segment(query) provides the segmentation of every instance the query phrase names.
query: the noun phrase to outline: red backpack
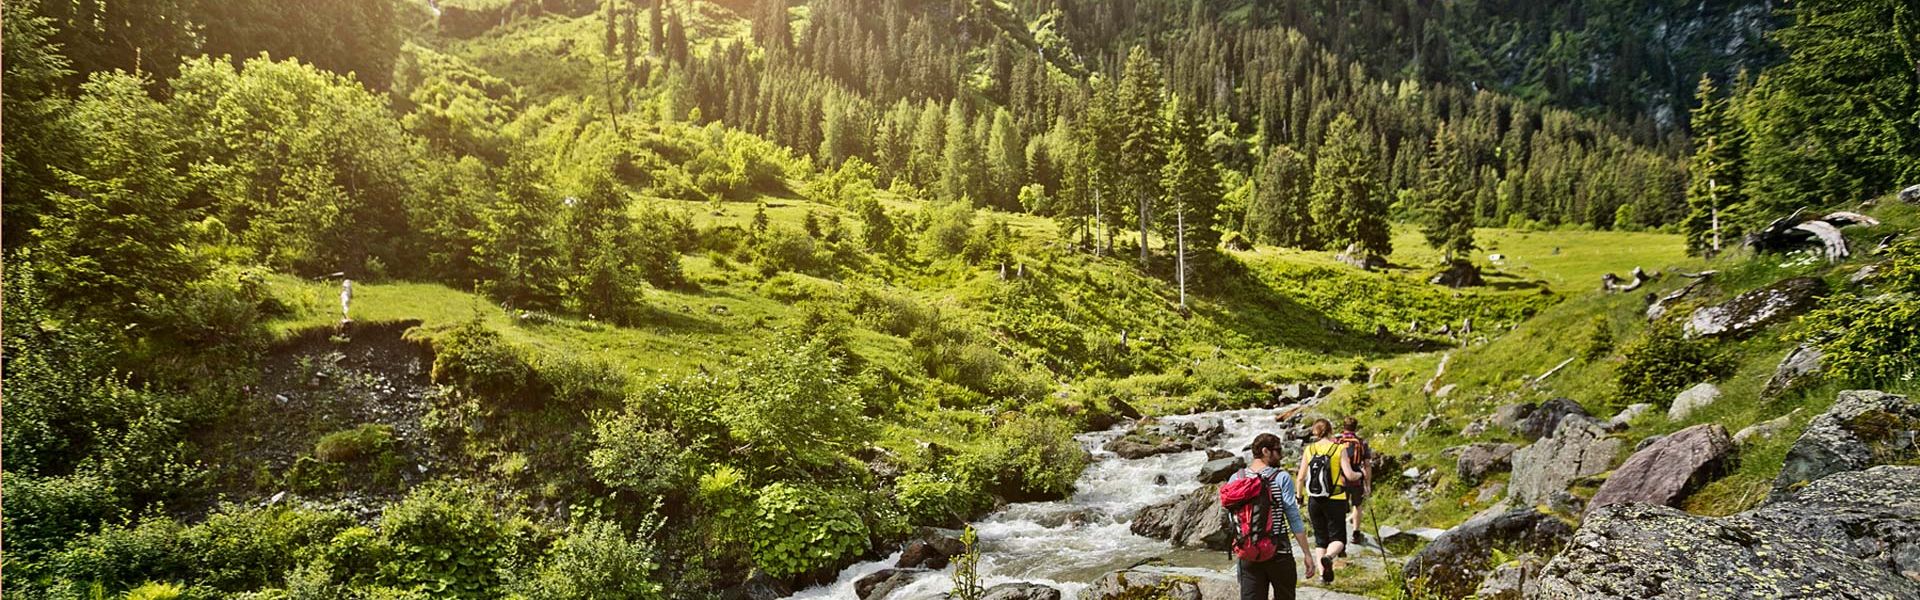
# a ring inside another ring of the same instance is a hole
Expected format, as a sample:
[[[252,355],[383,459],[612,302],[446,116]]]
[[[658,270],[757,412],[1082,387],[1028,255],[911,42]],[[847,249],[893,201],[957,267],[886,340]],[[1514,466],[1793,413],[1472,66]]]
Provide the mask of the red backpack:
[[[1260,562],[1272,559],[1279,547],[1274,535],[1271,520],[1274,499],[1271,490],[1272,478],[1256,473],[1223,485],[1219,491],[1221,504],[1227,511],[1233,536],[1232,545],[1232,554],[1239,559],[1254,562]]]

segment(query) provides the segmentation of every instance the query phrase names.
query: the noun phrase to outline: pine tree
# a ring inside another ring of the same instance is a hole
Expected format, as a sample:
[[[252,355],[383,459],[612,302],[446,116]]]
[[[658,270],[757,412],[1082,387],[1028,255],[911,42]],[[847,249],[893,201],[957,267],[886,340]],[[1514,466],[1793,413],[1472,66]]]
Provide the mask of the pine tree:
[[[977,171],[980,159],[966,110],[960,100],[956,99],[950,102],[946,119],[944,158],[940,181],[943,198],[954,201],[969,197],[978,187],[980,182]]]
[[[1695,255],[1711,255],[1720,252],[1724,242],[1734,236],[1732,208],[1742,203],[1744,132],[1732,119],[1730,101],[1719,96],[1711,78],[1703,74],[1695,94],[1699,105],[1691,114],[1695,148],[1689,163],[1689,182],[1686,199],[1689,211],[1684,223],[1688,253]]]
[[[1014,125],[1011,113],[1004,108],[998,108],[993,116],[987,148],[987,164],[992,182],[991,196],[996,207],[1010,211],[1018,210],[1017,191],[1024,182],[1026,171],[1024,145]]]
[[[945,145],[945,115],[935,102],[927,99],[919,113],[912,138],[912,150],[908,162],[908,181],[924,189],[929,189],[942,182]]]
[[[1320,249],[1318,233],[1310,208],[1310,172],[1306,157],[1288,146],[1274,146],[1268,153],[1260,168],[1245,222],[1245,234],[1257,243],[1312,250]]]
[[[1219,237],[1213,226],[1222,194],[1220,181],[1213,157],[1206,145],[1207,134],[1196,109],[1176,97],[1168,111],[1167,154],[1162,176],[1162,187],[1166,190],[1168,203],[1175,213],[1174,228],[1176,251],[1176,278],[1180,292],[1180,306],[1186,307],[1187,285],[1191,256],[1203,259],[1210,256],[1219,242]]]
[[[1152,227],[1154,199],[1161,195],[1159,174],[1165,159],[1161,130],[1163,123],[1161,112],[1164,89],[1160,64],[1150,56],[1144,47],[1135,46],[1129,54],[1117,94],[1118,114],[1116,118],[1125,135],[1119,146],[1120,162],[1118,175],[1125,193],[1132,196],[1138,204],[1134,214],[1140,235],[1140,266],[1144,269],[1149,265],[1148,234]]]
[[[475,251],[476,257],[488,274],[480,286],[487,295],[510,306],[521,308],[551,309],[560,307],[560,279],[562,250],[555,229],[561,203],[540,185],[538,170],[522,161],[514,160],[501,169],[498,179],[498,199],[484,214],[484,229]]]
[[[1386,203],[1380,180],[1372,139],[1349,114],[1342,112],[1329,125],[1315,167],[1311,193],[1313,218],[1320,229],[1320,236],[1332,248],[1354,248],[1361,257],[1383,257],[1391,253],[1391,239],[1386,217]]]
[[[1475,246],[1474,239],[1471,190],[1468,186],[1457,137],[1453,129],[1442,121],[1434,134],[1422,173],[1423,186],[1420,193],[1424,220],[1422,232],[1430,246],[1442,252],[1445,264],[1468,264],[1467,257]]]

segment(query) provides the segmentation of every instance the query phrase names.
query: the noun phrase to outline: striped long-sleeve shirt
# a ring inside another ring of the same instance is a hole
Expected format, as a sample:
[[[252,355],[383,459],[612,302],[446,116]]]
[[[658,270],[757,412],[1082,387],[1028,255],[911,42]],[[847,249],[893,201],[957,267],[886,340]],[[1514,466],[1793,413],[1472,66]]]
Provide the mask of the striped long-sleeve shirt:
[[[1268,466],[1257,474],[1270,478],[1270,490],[1275,501],[1272,505],[1273,514],[1270,520],[1275,534],[1283,539],[1280,547],[1283,552],[1287,549],[1283,538],[1293,532],[1305,532],[1301,511],[1296,494],[1292,477],[1273,466]],[[1243,469],[1236,472],[1230,477],[1229,482],[1255,476],[1256,474],[1248,469]],[[1284,522],[1286,529],[1282,529]]]

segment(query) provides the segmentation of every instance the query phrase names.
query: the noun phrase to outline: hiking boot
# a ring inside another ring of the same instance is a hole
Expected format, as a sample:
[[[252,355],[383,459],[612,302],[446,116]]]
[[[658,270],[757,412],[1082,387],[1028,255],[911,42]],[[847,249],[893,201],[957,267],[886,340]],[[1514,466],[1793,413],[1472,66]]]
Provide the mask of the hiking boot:
[[[1324,556],[1320,559],[1322,570],[1321,577],[1323,584],[1332,584],[1334,581],[1334,571],[1333,558],[1329,556]]]

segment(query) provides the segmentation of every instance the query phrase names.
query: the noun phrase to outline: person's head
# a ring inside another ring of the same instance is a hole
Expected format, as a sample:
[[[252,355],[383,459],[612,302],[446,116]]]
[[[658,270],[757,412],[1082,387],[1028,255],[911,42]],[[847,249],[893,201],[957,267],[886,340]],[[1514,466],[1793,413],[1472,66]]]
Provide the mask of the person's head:
[[[1317,439],[1327,437],[1331,432],[1331,422],[1324,418],[1319,418],[1312,422],[1310,429],[1312,436]]]
[[[1357,433],[1359,423],[1355,417],[1350,416],[1343,419],[1343,431],[1349,433]]]
[[[1280,464],[1282,460],[1282,440],[1277,436],[1271,433],[1261,433],[1254,439],[1251,446],[1252,458],[1260,461],[1269,466]]]

